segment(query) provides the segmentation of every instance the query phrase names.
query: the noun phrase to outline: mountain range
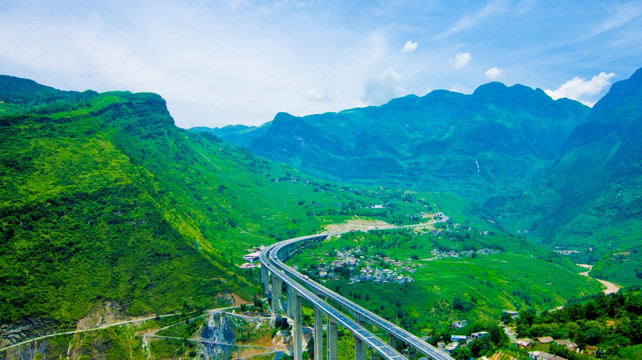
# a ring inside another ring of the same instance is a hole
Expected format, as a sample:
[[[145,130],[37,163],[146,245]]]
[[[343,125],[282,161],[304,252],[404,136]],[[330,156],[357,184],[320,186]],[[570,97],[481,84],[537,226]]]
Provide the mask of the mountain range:
[[[325,178],[364,183],[389,184],[400,187],[434,191],[448,191],[482,202],[494,196],[511,191],[523,191],[542,170],[552,165],[563,148],[564,142],[574,128],[585,121],[590,112],[589,108],[579,103],[565,99],[554,101],[541,90],[534,90],[521,85],[509,87],[496,82],[481,86],[471,95],[439,90],[422,97],[412,95],[393,100],[383,106],[352,109],[334,113],[296,117],[283,113],[278,113],[272,122],[258,128],[230,127],[215,129],[214,133],[269,159],[285,162],[306,172]]]
[[[58,90],[24,79],[0,75],[0,283],[0,324],[12,324],[27,336],[73,327],[81,320],[107,307],[115,307],[120,318],[203,308],[242,299],[248,301],[261,294],[256,273],[239,268],[244,254],[273,241],[322,231],[325,223],[340,222],[355,216],[373,217],[393,223],[414,222],[425,211],[448,211],[490,230],[498,229],[484,219],[489,215],[460,198],[454,207],[452,197],[336,184],[311,177],[289,167],[269,162],[212,135],[190,132],[176,127],[163,99],[157,94],[120,92],[71,92]],[[4,326],[0,332],[0,344],[5,342]],[[382,203],[386,208],[373,208]]]
[[[431,191],[451,192],[473,200],[500,219],[501,225],[534,241],[568,253],[575,261],[596,262],[602,259],[600,275],[627,284],[641,284],[642,278],[639,251],[641,240],[642,210],[640,178],[642,113],[641,104],[642,71],[638,70],[627,80],[618,82],[592,109],[577,102],[566,99],[553,100],[541,90],[519,85],[509,87],[497,82],[482,85],[470,95],[438,90],[421,97],[410,95],[377,107],[356,108],[339,112],[297,117],[281,112],[270,122],[256,128],[239,126],[219,129],[193,129],[200,132],[209,131],[267,158],[284,162],[301,170],[323,178],[369,184],[373,183]],[[613,253],[628,271],[615,271]]]
[[[571,260],[595,263],[593,273],[624,285],[640,285],[640,266],[640,118],[642,71],[637,71],[629,80],[620,82],[592,109],[568,99],[553,101],[544,92],[519,85],[485,84],[470,95],[438,90],[423,97],[409,95],[380,106],[302,117],[279,113],[274,120],[258,128],[239,126],[216,129],[201,128],[186,130],[176,127],[161,96],[151,93],[62,91],[25,79],[0,75],[0,260],[0,344],[6,344],[45,333],[84,327],[107,311],[119,318],[192,311],[262,296],[256,273],[239,268],[243,254],[267,243],[324,230],[324,225],[371,217],[394,224],[417,223],[439,211],[449,215],[448,232],[423,233],[426,239],[412,249],[455,246],[472,249],[485,242],[508,251],[504,259],[532,265],[533,277],[528,283],[539,290],[538,296],[530,296],[524,284],[508,295],[499,277],[490,276],[485,283],[489,309],[512,304],[542,308],[565,297],[535,273],[564,272],[565,291],[582,296],[599,291],[596,284],[576,275],[571,261],[541,248],[538,243],[569,254]],[[109,332],[96,336],[114,348],[113,358],[142,346],[140,338]],[[475,276],[453,272],[453,285],[459,297],[474,304],[472,293],[457,286]],[[73,346],[63,339],[48,352],[59,356]],[[474,261],[483,273],[495,266],[494,262]],[[503,293],[505,304],[490,303],[497,293]],[[437,303],[449,303],[448,297],[435,293]],[[443,317],[452,315],[445,304]],[[480,304],[479,313],[491,316]],[[85,346],[80,338],[73,347]]]

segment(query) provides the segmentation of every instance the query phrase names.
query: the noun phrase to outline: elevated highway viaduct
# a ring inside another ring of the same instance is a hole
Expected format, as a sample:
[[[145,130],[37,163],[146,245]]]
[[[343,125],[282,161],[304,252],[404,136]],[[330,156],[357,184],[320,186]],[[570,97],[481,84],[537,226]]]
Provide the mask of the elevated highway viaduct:
[[[261,265],[261,280],[266,291],[271,292],[271,312],[278,315],[282,309],[282,288],[284,283],[286,288],[286,314],[293,319],[294,359],[298,360],[302,358],[302,321],[301,306],[303,298],[313,305],[315,311],[314,324],[314,358],[323,359],[316,354],[322,354],[323,344],[323,318],[326,317],[327,329],[327,360],[337,360],[337,325],[340,325],[352,332],[355,338],[355,360],[366,360],[368,348],[371,350],[371,360],[375,354],[385,359],[406,359],[397,349],[397,344],[404,343],[408,348],[407,356],[414,358],[421,354],[433,360],[454,360],[449,355],[439,350],[408,331],[399,327],[303,275],[284,263],[295,253],[334,234],[319,234],[290,239],[269,246],[263,249],[260,256]],[[388,334],[388,343],[373,334],[363,325],[375,326]],[[341,308],[343,312],[330,305],[326,300],[331,300]]]

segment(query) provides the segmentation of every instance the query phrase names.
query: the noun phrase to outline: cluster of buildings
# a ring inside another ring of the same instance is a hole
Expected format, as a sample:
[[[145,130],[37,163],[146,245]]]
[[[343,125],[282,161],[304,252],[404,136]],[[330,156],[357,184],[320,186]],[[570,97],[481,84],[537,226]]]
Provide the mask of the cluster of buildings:
[[[358,246],[353,249],[344,249],[344,251],[334,250],[337,259],[327,264],[320,264],[317,269],[319,278],[339,280],[339,274],[341,268],[347,268],[350,273],[350,283],[371,282],[378,284],[393,283],[401,284],[413,282],[414,278],[406,273],[416,273],[416,264],[405,264],[404,262],[376,255],[366,257],[362,256],[362,249]],[[385,264],[388,268],[383,268],[376,266],[379,264]],[[324,254],[326,257],[330,255],[326,252]]]
[[[482,339],[491,335],[487,332],[483,331],[481,332],[472,333],[470,336],[464,335],[451,335],[451,341],[448,345],[444,342],[440,342],[437,344],[439,349],[444,351],[450,354],[456,349],[461,346],[466,346],[471,342],[477,339]]]
[[[502,251],[498,249],[485,248],[485,249],[474,250],[458,251],[453,250],[441,251],[438,249],[433,249],[430,254],[434,256],[433,260],[450,257],[457,258],[464,257],[469,258],[473,257],[473,254],[482,255],[493,255],[501,253]]]
[[[241,268],[244,269],[252,269],[260,266],[259,260],[260,254],[264,246],[262,246],[252,249],[248,249],[249,253],[243,256],[243,260],[246,262],[238,266]]]
[[[568,339],[556,340],[549,336],[535,339],[524,338],[516,340],[516,343],[520,349],[529,349],[534,346],[540,344],[555,344],[559,346],[564,346],[570,351],[579,353],[581,350],[577,344]],[[528,354],[531,359],[536,360],[567,360],[566,358],[543,351],[530,351]],[[587,355],[595,355],[597,348],[589,345],[581,352]]]
[[[385,269],[375,268],[373,269],[368,266],[360,270],[360,274],[350,277],[351,283],[355,283],[371,281],[376,284],[383,284],[393,282],[400,284],[409,283],[413,282],[415,280],[409,275],[405,276],[394,271],[389,269]]]

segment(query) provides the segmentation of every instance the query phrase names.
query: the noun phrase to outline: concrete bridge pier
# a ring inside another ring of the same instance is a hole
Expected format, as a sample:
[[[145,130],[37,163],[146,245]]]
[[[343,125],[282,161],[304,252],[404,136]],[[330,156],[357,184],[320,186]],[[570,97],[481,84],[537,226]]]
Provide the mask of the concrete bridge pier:
[[[388,335],[389,339],[389,344],[392,348],[397,349],[397,338],[393,335],[389,333]]]
[[[355,336],[355,360],[366,360],[367,352],[367,346],[362,340]]]
[[[260,278],[261,282],[265,291],[267,291],[269,287],[270,276],[267,267],[262,264],[261,263]]]
[[[303,340],[302,310],[302,298],[294,293],[292,290],[293,296],[293,303],[291,307],[293,314],[293,340],[294,360],[302,360]]]
[[[276,276],[272,276],[272,302],[271,306],[272,314],[276,315],[280,313],[281,307],[281,298],[282,284],[282,280]]]
[[[286,313],[290,318],[294,319],[295,315],[295,311],[294,307],[295,303],[295,297],[297,296],[293,288],[289,287],[287,287],[286,294]]]
[[[323,312],[319,309],[315,307],[314,328],[314,352],[315,360],[323,360],[323,353],[322,355],[323,347]]]
[[[327,346],[327,350],[328,352],[327,356],[327,360],[338,360],[338,333],[337,324],[328,316]]]
[[[355,360],[366,360],[367,356],[367,348],[368,350],[367,344],[366,344],[360,339],[355,336]],[[360,325],[365,327],[367,325],[366,322],[362,317],[357,314],[355,314],[355,319]]]

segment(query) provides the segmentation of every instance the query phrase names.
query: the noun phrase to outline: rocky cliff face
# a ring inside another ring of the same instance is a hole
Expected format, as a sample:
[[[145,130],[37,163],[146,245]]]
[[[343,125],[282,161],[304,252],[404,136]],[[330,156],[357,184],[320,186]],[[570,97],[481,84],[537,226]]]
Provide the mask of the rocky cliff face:
[[[204,349],[203,354],[205,360],[214,359],[230,359],[233,351],[236,337],[234,325],[225,315],[224,313],[219,312],[210,314],[207,325],[203,330],[200,337],[205,340],[202,344]]]

